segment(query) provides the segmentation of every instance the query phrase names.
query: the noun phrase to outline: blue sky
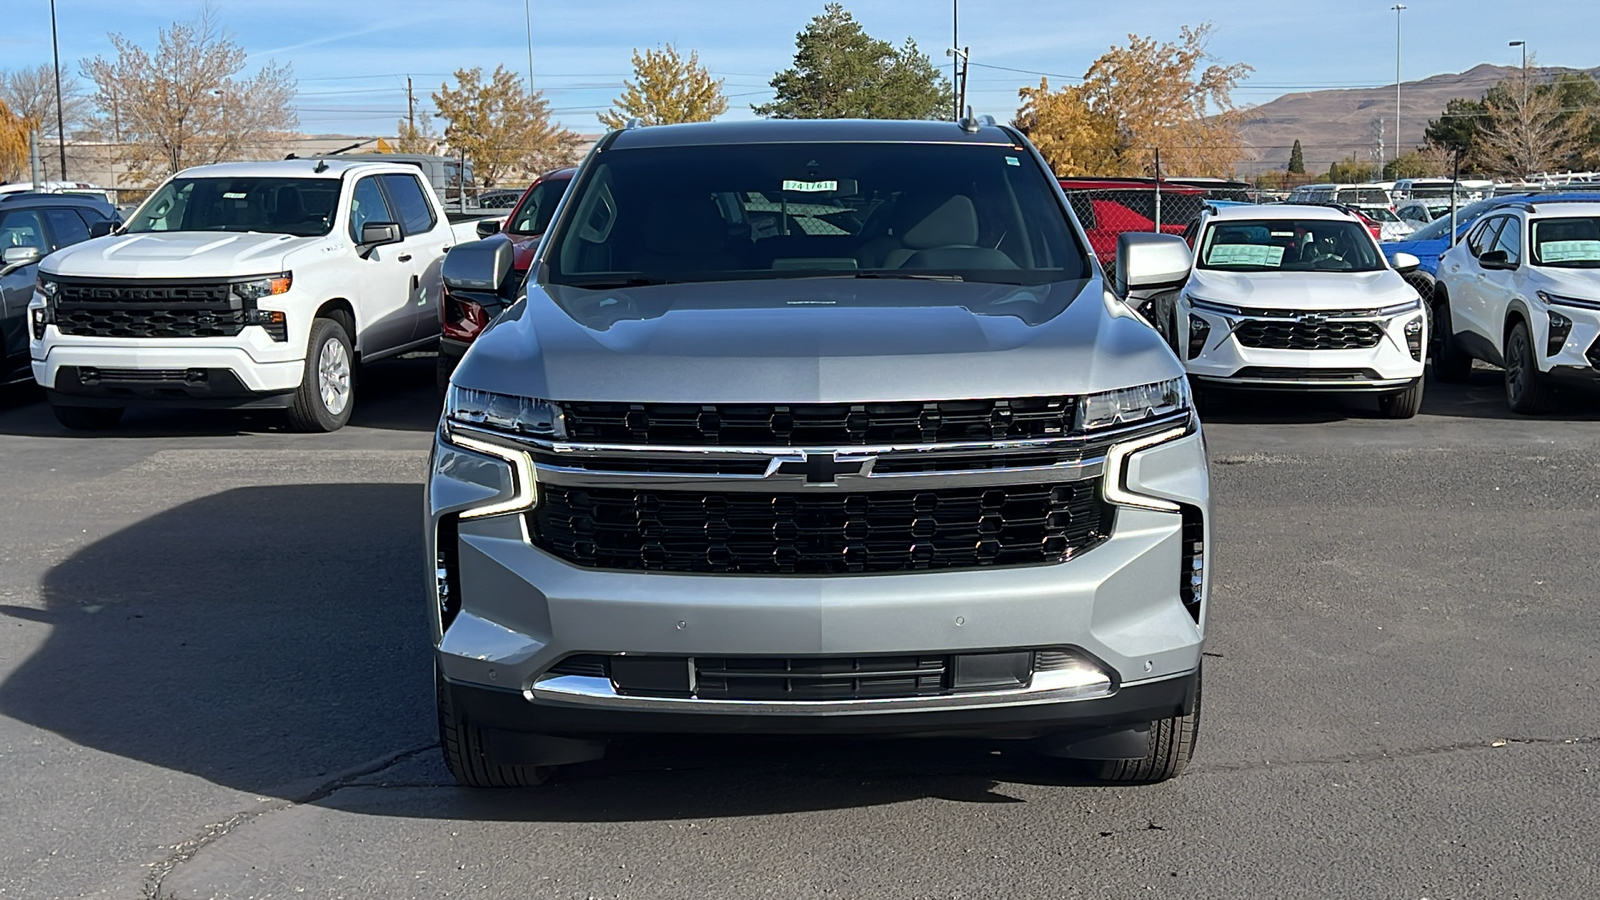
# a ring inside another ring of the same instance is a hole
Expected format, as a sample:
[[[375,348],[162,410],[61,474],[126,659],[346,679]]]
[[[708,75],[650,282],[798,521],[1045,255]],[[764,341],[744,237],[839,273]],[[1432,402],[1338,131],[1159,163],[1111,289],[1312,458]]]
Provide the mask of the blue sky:
[[[1392,0],[1347,0],[1341,3],[1263,3],[1258,0],[1076,0],[961,0],[961,43],[970,47],[974,63],[968,100],[977,110],[1008,119],[1015,112],[1017,87],[1038,82],[1038,72],[1080,77],[1092,59],[1133,32],[1174,39],[1181,24],[1210,20],[1216,26],[1210,49],[1223,61],[1250,63],[1256,71],[1234,98],[1241,104],[1260,103],[1291,91],[1392,84],[1395,64],[1395,15]],[[529,61],[522,0],[213,0],[213,6],[256,65],[269,59],[291,64],[300,86],[298,108],[302,131],[389,134],[405,109],[405,75],[412,74],[422,100],[458,67],[504,64],[525,76]],[[633,48],[668,44],[699,51],[702,63],[723,79],[736,116],[770,97],[769,79],[792,62],[794,35],[823,7],[823,0],[529,0],[533,22],[533,77],[566,127],[582,132],[599,131],[594,113],[618,94]],[[1514,5],[1490,0],[1412,0],[1404,14],[1403,76],[1408,80],[1485,63],[1518,64],[1520,56],[1506,41],[1525,38],[1542,65],[1600,66],[1600,3],[1533,0]],[[109,51],[108,31],[153,46],[158,27],[198,13],[199,0],[57,0],[63,66]],[[951,0],[852,0],[845,4],[872,35],[897,42],[910,35],[941,65],[951,36]],[[0,69],[50,61],[49,0],[8,0],[0,34]]]

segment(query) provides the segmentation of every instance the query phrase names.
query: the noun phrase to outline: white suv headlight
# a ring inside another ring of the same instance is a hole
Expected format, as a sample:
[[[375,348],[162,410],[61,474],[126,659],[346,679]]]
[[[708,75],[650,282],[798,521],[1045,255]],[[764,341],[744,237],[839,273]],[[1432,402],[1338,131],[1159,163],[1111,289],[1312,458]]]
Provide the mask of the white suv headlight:
[[[1600,300],[1580,298],[1554,294],[1542,290],[1537,292],[1538,297],[1547,304],[1590,310],[1600,311]]]
[[[1079,431],[1090,432],[1130,425],[1188,410],[1192,405],[1187,378],[1180,377],[1169,380],[1089,395],[1083,398],[1078,417]]]
[[[509,395],[452,386],[447,393],[445,405],[445,416],[448,421],[484,427],[516,434],[552,438],[564,438],[566,434],[563,417],[559,406],[546,400]]]

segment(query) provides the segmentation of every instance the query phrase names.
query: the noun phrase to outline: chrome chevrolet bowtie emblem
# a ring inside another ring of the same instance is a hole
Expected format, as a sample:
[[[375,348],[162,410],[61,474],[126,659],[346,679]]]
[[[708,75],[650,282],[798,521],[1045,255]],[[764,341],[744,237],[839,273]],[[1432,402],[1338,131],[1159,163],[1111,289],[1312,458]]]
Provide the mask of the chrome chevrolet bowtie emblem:
[[[835,484],[839,475],[858,476],[869,474],[876,458],[858,456],[840,457],[834,454],[820,453],[806,453],[775,460],[767,475],[803,475],[808,484]]]
[[[1319,314],[1306,314],[1298,317],[1298,323],[1304,325],[1316,325],[1321,324],[1327,321],[1327,317]]]

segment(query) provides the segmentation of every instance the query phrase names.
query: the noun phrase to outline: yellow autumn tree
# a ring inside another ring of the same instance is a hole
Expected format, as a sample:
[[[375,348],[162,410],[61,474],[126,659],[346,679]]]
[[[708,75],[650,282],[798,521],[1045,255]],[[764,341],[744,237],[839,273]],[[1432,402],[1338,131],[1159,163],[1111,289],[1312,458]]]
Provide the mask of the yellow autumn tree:
[[[456,71],[457,88],[442,85],[431,97],[447,124],[443,135],[453,153],[465,153],[474,167],[474,174],[484,187],[492,187],[517,174],[527,178],[577,161],[580,137],[551,120],[549,105],[541,91],[527,89],[519,76],[498,65],[486,82],[481,67]]]
[[[625,82],[624,94],[612,102],[615,109],[597,114],[601,123],[611,129],[621,128],[629,119],[638,118],[644,125],[654,125],[709,121],[727,111],[728,103],[722,91],[723,80],[711,78],[707,69],[699,65],[697,52],[692,51],[686,61],[671,44],[660,50],[634,50],[632,60],[635,80]]]
[[[34,123],[14,112],[0,99],[0,182],[7,182],[21,178],[28,168],[29,141],[28,136]]]
[[[1205,49],[1212,25],[1181,28],[1179,41],[1161,43],[1152,38],[1130,35],[1128,46],[1111,48],[1089,67],[1082,84],[1051,92],[1045,82],[1037,89],[1025,88],[1016,124],[1039,146],[1058,174],[1153,175],[1154,150],[1160,148],[1163,173],[1193,176],[1228,176],[1241,156],[1241,115],[1232,102],[1231,92],[1253,69],[1246,64],[1218,65]],[[1043,149],[1055,145],[1059,160]]]

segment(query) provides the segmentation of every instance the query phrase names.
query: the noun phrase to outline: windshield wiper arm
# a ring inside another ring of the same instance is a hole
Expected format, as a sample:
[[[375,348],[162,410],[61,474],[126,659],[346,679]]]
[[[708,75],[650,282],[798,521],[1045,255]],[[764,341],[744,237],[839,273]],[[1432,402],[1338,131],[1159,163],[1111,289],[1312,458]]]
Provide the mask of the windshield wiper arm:
[[[964,278],[960,275],[950,274],[919,273],[907,272],[857,272],[854,277],[860,279],[903,279],[926,280],[954,282],[964,282]]]
[[[603,290],[631,287],[660,285],[676,283],[667,279],[647,277],[642,276],[623,276],[565,280],[556,283],[577,288]]]

